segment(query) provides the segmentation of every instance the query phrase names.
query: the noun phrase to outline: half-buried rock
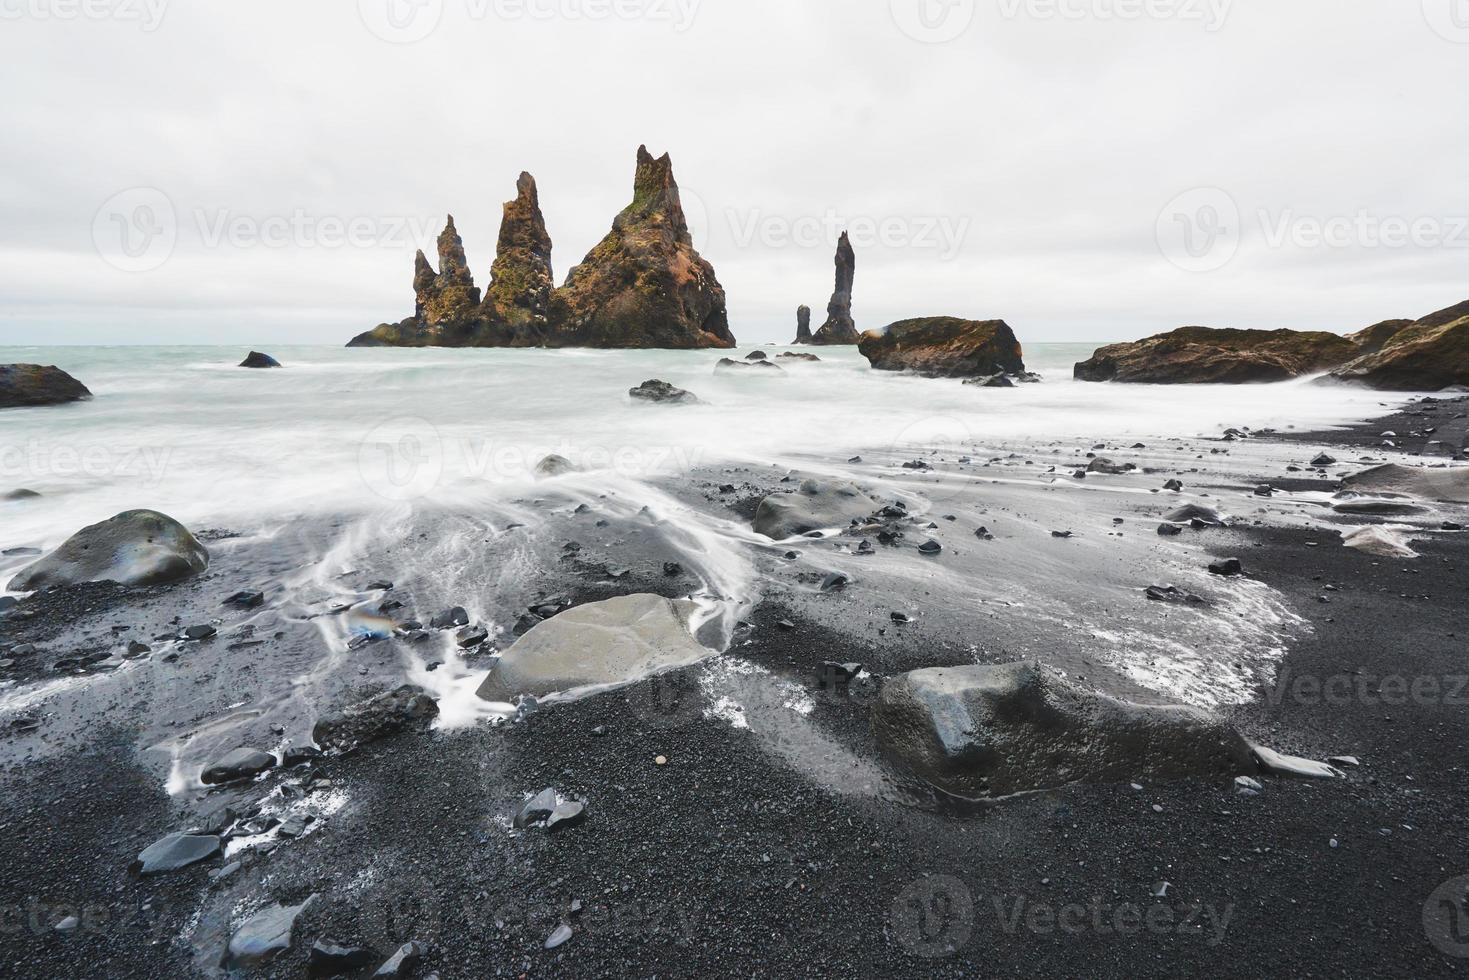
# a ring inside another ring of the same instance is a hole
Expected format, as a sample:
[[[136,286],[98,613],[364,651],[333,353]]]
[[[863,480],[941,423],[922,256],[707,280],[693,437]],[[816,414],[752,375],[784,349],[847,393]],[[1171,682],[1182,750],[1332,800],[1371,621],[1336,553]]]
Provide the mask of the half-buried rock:
[[[23,570],[11,580],[8,587],[10,591],[25,592],[86,582],[111,581],[130,586],[158,585],[177,581],[204,571],[209,563],[209,552],[182,524],[164,514],[149,510],[133,510],[81,529],[50,554]]]
[[[1414,467],[1397,464],[1384,464],[1346,476],[1341,482],[1342,487],[1349,490],[1401,494],[1433,501],[1453,503],[1469,503],[1469,467]]]
[[[630,390],[629,395],[635,401],[678,404],[699,404],[700,400],[690,392],[658,379],[651,379]]]
[[[753,528],[757,533],[779,540],[821,529],[845,527],[855,519],[862,519],[874,513],[881,505],[850,482],[806,479],[795,493],[772,494],[761,501],[754,517]]]
[[[994,665],[920,669],[885,681],[874,709],[874,729],[884,748],[908,769],[946,791],[970,797],[997,797],[1080,782],[1114,782],[1192,776],[1233,777],[1257,771],[1249,746],[1237,731],[1214,715],[1194,707],[1138,705],[1112,698],[1063,679],[1037,662]]]
[[[700,662],[712,652],[699,644],[690,631],[689,620],[696,606],[688,600],[672,600],[652,594],[635,594],[575,607],[535,626],[505,652],[477,692],[481,698],[496,702],[511,702],[521,695],[540,696],[586,688],[621,685],[667,670]]]
[[[428,729],[439,713],[438,703],[421,688],[405,684],[396,689],[348,706],[337,713],[321,717],[313,727],[313,740],[324,750],[348,751],[358,746],[402,732]]]
[[[550,454],[537,463],[533,473],[538,478],[544,478],[555,477],[579,471],[579,467],[564,457],[558,454]]]

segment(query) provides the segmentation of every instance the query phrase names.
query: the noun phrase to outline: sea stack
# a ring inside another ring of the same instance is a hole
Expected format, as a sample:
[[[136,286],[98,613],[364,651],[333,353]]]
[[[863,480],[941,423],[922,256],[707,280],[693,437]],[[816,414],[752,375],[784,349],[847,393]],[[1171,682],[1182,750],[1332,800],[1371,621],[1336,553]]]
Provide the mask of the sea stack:
[[[793,344],[809,344],[813,340],[810,326],[811,316],[810,306],[800,305],[797,311],[797,334]]]
[[[835,259],[836,271],[834,292],[828,305],[828,318],[811,339],[812,343],[824,345],[857,344],[859,337],[852,317],[851,308],[855,266],[855,256],[847,233],[843,232],[839,240]]]
[[[510,346],[529,346],[545,342],[552,297],[555,286],[551,259],[552,243],[540,208],[536,181],[530,173],[522,172],[517,182],[517,197],[504,204],[496,257],[492,266],[490,283],[486,290],[483,313],[486,320],[503,326],[509,334],[505,339]]]
[[[727,320],[725,293],[711,265],[694,249],[668,153],[655,159],[644,146],[638,149],[633,202],[614,219],[612,230],[569,274],[565,285],[555,293],[553,317],[559,322],[557,345],[605,348],[731,348],[736,345]]]

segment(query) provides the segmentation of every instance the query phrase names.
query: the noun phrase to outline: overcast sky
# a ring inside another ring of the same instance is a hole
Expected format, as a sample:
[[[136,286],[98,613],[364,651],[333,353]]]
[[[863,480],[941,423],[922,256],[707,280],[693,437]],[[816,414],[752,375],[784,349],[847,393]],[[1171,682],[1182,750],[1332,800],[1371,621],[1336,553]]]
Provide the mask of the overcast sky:
[[[927,313],[1007,319],[1024,341],[1129,339],[1185,324],[1351,330],[1388,317],[1418,316],[1469,297],[1469,0],[604,0],[174,0],[0,0],[0,127],[6,147],[0,177],[0,343],[335,343],[412,311],[412,258],[454,213],[478,282],[487,279],[501,212],[521,169],[537,176],[559,283],[629,201],[636,146],[671,153],[700,247],[728,291],[731,324],[742,341],[788,341],[798,303],[826,307],[836,233],[850,226],[857,255],[854,313],[860,329]]]

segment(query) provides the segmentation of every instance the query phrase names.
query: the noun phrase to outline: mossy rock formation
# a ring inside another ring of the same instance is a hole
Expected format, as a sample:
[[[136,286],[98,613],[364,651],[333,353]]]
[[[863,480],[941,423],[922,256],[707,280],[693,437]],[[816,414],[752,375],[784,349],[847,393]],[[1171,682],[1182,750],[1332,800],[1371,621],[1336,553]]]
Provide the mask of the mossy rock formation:
[[[1075,365],[1074,374],[1078,380],[1166,384],[1197,383],[1250,383],[1282,381],[1332,369],[1345,363],[1360,353],[1357,345],[1347,338],[1328,332],[1241,330],[1190,326],[1130,343],[1115,344],[1098,349],[1091,358]]]
[[[911,371],[928,376],[972,378],[1025,372],[1022,348],[1011,328],[1002,320],[977,321],[948,316],[907,319],[861,335],[857,348],[876,370]]]
[[[1406,391],[1436,391],[1451,386],[1469,384],[1469,300],[1423,318],[1391,333],[1377,350],[1362,355],[1334,371],[1330,377],[1336,380],[1360,383],[1376,389]]]
[[[655,348],[729,348],[736,345],[728,325],[725,294],[710,263],[694,249],[668,154],[656,159],[639,147],[633,201],[614,220],[612,230],[570,273],[564,286],[555,289],[551,259],[552,242],[544,223],[534,179],[524,172],[518,181],[516,198],[505,205],[495,261],[483,300],[474,284],[452,216],[439,240],[439,271],[419,252],[414,274],[415,315],[396,324],[382,324],[354,339],[348,346],[419,346]]]

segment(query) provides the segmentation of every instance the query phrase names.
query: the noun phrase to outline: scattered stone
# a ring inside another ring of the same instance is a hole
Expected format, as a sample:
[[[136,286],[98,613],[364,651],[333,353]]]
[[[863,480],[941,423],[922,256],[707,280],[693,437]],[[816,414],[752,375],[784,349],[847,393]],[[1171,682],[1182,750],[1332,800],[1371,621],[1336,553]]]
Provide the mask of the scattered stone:
[[[1253,778],[1246,776],[1237,776],[1234,781],[1235,790],[1238,795],[1249,796],[1259,795],[1263,790],[1263,785]]]
[[[1063,539],[1068,539],[1073,537],[1073,532],[1069,530],[1062,531],[1052,530],[1050,533],[1052,538]]]
[[[906,624],[912,621],[906,613],[895,611],[890,614],[891,621],[897,624]]]
[[[937,541],[932,539],[928,539],[921,543],[918,548],[919,552],[925,555],[936,555],[942,552],[942,545]]]
[[[1119,464],[1105,457],[1098,457],[1091,460],[1086,467],[1088,473],[1100,473],[1104,475],[1120,475],[1128,473],[1136,469],[1135,464],[1129,463]]]
[[[295,921],[317,897],[313,895],[298,906],[271,906],[256,913],[242,923],[234,932],[229,942],[224,966],[231,969],[250,969],[264,964],[291,946]]]
[[[200,624],[187,627],[182,631],[183,638],[192,641],[199,641],[208,639],[214,637],[217,633],[217,628],[210,624]]]
[[[861,664],[853,662],[842,663],[831,661],[823,661],[818,672],[818,684],[823,689],[840,689],[848,686],[857,679],[863,669]]]
[[[55,931],[64,933],[73,931],[79,927],[80,921],[77,916],[67,916],[60,920],[54,927]]]
[[[977,539],[987,541],[994,540],[994,536],[987,527],[981,526],[974,533]]]
[[[1165,586],[1151,585],[1144,590],[1148,599],[1156,601],[1173,602],[1185,602],[1193,604],[1204,604],[1205,600],[1198,596],[1179,589],[1175,586]]]
[[[1221,562],[1209,565],[1209,573],[1216,575],[1230,577],[1239,576],[1244,574],[1242,563],[1238,558],[1228,558]]]
[[[135,640],[131,640],[127,643],[124,655],[126,658],[131,659],[143,656],[151,652],[151,648],[148,644]]]
[[[1184,484],[1179,480],[1175,479],[1171,479],[1165,482],[1163,489],[1168,491],[1181,492],[1184,488]]]
[[[439,714],[437,702],[419,687],[404,684],[395,690],[383,693],[318,720],[313,729],[313,740],[324,749],[345,752],[355,747],[405,731],[425,730]]]
[[[479,646],[488,639],[488,630],[482,626],[472,626],[460,630],[456,635],[456,643],[462,649],[468,649]]]
[[[171,872],[210,858],[221,852],[222,844],[220,836],[204,834],[170,833],[140,852],[132,868],[139,874],[150,875]]]
[[[243,609],[250,609],[257,608],[265,602],[263,593],[256,591],[241,591],[225,599],[223,604]]]
[[[354,972],[364,968],[376,961],[378,955],[371,950],[361,947],[346,947],[324,940],[317,940],[311,948],[308,957],[308,975],[312,977],[325,977]]]
[[[276,766],[275,755],[256,749],[243,747],[234,750],[204,769],[200,779],[206,784],[215,785],[246,779],[250,779]]]
[[[851,580],[844,574],[836,572],[826,574],[819,586],[821,592],[830,592],[844,590]]]
[[[546,821],[548,830],[552,831],[575,827],[584,822],[586,817],[586,810],[583,803],[572,801],[568,801],[557,805]]]
[[[573,935],[573,930],[566,923],[560,923],[553,931],[545,941],[544,946],[546,950],[556,949],[571,939]]]
[[[1325,453],[1321,453],[1311,460],[1311,465],[1318,467],[1323,467],[1333,465],[1339,461],[1336,458]]]
[[[430,628],[437,630],[448,630],[469,625],[469,617],[467,611],[462,607],[457,606],[443,611],[430,618]]]
[[[677,577],[684,574],[684,568],[679,562],[663,562],[663,572],[665,576],[672,577]]]
[[[425,944],[415,941],[411,941],[399,947],[374,973],[374,977],[406,977],[416,970],[426,952]]]
[[[1198,504],[1190,503],[1174,509],[1164,516],[1162,520],[1175,524],[1191,523],[1198,521],[1207,526],[1224,526],[1225,521],[1222,515],[1213,508]]]
[[[1358,767],[1360,763],[1357,757],[1348,755],[1329,757],[1328,762],[1334,765],[1343,766]]]

